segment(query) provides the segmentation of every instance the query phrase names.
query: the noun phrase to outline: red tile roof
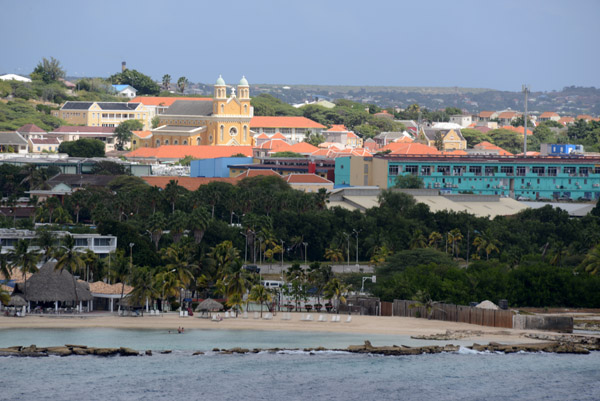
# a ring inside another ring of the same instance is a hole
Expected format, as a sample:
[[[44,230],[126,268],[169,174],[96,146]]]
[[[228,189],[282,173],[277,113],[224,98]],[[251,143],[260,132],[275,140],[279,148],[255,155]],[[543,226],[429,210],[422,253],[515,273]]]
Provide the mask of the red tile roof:
[[[256,139],[269,139],[269,136],[264,133],[262,133],[255,138]]]
[[[226,182],[235,185],[239,179],[227,177],[226,178],[220,177],[208,178],[210,177],[192,177],[170,176],[145,176],[141,177],[145,182],[152,186],[156,186],[160,188],[164,189],[171,180],[177,181],[179,185],[191,191],[198,189],[201,185],[205,185],[211,182]]]
[[[272,116],[256,116],[251,119],[250,124],[251,128],[320,128],[322,129],[326,127],[314,121],[304,117]]]
[[[271,169],[269,170],[257,169],[253,169],[251,168],[235,177],[237,179],[241,179],[250,177],[261,176],[277,176],[281,177],[281,175]]]
[[[133,134],[140,138],[147,138],[153,135],[151,131],[132,131]]]
[[[563,117],[559,119],[558,122],[564,125],[571,123],[572,123],[576,120],[572,117]]]
[[[389,149],[392,154],[416,155],[437,154],[441,154],[441,152],[434,147],[429,146],[419,143],[390,143],[380,150],[384,151]]]
[[[157,148],[139,148],[124,155],[127,158],[146,158],[169,159],[180,159],[187,156],[191,156],[196,159],[209,159],[221,157],[229,157],[235,154],[241,153],[247,156],[252,156],[252,146],[221,146],[199,145],[192,146],[188,145],[164,145]]]
[[[392,142],[394,143],[411,143],[415,141],[411,138],[407,136],[402,136],[404,137],[397,138],[397,139]]]
[[[484,141],[474,146],[475,149],[495,150],[499,150],[499,155],[504,156],[512,156],[513,154],[507,151],[502,148],[487,141]]]
[[[59,145],[60,141],[55,137],[47,137],[45,138],[30,138],[31,143],[35,145]]]
[[[540,115],[540,118],[549,118],[559,116],[557,113],[553,112],[545,112]]]
[[[338,124],[340,125],[331,125],[333,126],[329,129],[325,131],[327,132],[348,132],[347,128],[342,124]]]
[[[518,113],[513,111],[507,111],[499,114],[498,118],[501,119],[506,119],[513,118],[518,116]]]
[[[501,127],[503,129],[512,131],[520,134],[521,135],[525,134],[524,133],[524,127],[515,127],[510,125],[506,125]],[[528,127],[527,132],[528,135],[533,135],[533,127]]]
[[[317,175],[311,173],[309,174],[290,174],[283,177],[285,181],[289,183],[298,184],[333,184],[333,182]]]
[[[138,96],[134,98],[129,102],[136,103],[141,103],[148,106],[161,106],[168,107],[172,105],[175,101],[180,100],[203,101],[212,100],[212,98],[188,97],[162,97],[142,96]]]
[[[348,131],[347,134],[347,138],[358,138],[358,137],[354,132]]]
[[[284,135],[279,132],[276,133],[269,138],[272,139],[276,139],[287,140],[287,139]]]
[[[289,151],[290,151],[291,145],[289,144],[285,141],[281,139],[273,139],[266,141],[259,146],[258,147],[258,148],[263,149],[269,149],[274,152]]]
[[[479,117],[482,118],[489,118],[494,114],[497,112],[493,111],[482,111],[479,113]]]
[[[453,149],[449,150],[441,151],[441,154],[446,155],[457,156],[461,155],[465,155],[469,154],[464,150],[458,149]]]
[[[292,145],[291,144],[290,151],[292,151],[298,153],[311,153],[317,150],[318,150],[318,148],[306,142],[299,142]]]
[[[45,131],[34,124],[27,124],[17,129],[17,132],[22,133],[43,133],[47,132]]]
[[[575,118],[578,120],[582,119],[588,121],[588,120],[592,120],[593,119],[592,116],[588,115],[584,115],[586,114],[583,115],[579,115]]]
[[[492,129],[486,126],[475,126],[474,129],[480,131],[482,133],[486,133]]]

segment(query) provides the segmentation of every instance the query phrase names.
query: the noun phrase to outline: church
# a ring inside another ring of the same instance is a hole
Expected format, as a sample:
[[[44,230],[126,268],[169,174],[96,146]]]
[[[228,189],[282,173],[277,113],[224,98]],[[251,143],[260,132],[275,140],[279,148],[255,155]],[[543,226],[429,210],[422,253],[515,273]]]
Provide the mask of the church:
[[[236,96],[236,87],[231,86],[229,96],[227,92],[227,85],[220,75],[214,86],[214,97],[209,100],[205,99],[191,100],[177,100],[163,113],[158,115],[160,121],[157,128],[150,131],[134,133],[139,144],[133,148],[146,147],[158,147],[164,145],[189,145],[236,146],[253,145],[253,140],[250,130],[250,121],[253,115],[253,109],[250,103],[249,83],[244,76],[239,82]]]

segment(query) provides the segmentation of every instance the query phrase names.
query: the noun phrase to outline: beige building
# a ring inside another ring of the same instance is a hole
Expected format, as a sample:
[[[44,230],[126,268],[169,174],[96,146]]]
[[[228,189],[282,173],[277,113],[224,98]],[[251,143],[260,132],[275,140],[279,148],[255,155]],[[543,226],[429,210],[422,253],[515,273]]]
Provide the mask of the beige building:
[[[122,102],[90,102],[68,101],[57,111],[53,111],[53,115],[62,119],[73,125],[81,125],[95,127],[116,127],[124,121],[131,120],[138,120],[142,122],[145,130],[150,128],[150,120],[148,111],[142,103]]]
[[[417,137],[417,141],[429,146],[436,147],[436,141],[441,140],[443,145],[441,149],[437,150],[465,150],[467,147],[467,142],[460,131],[460,129],[421,129]]]

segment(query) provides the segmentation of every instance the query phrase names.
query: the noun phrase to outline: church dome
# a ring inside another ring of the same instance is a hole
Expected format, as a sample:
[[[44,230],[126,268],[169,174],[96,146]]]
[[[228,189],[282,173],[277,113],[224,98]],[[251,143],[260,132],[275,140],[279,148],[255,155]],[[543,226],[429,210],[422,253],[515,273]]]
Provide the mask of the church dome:
[[[224,80],[223,79],[221,75],[219,75],[219,78],[217,80],[215,85],[222,85],[222,86],[226,85]]]
[[[238,86],[249,86],[248,82],[245,77],[244,75],[241,80],[239,82]]]

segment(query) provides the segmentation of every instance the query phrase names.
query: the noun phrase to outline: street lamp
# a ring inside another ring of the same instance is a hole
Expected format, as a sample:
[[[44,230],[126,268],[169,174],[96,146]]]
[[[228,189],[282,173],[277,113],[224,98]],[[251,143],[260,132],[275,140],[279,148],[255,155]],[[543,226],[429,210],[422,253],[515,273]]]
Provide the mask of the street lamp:
[[[308,244],[307,242],[303,242],[303,244],[305,248],[305,264],[308,268],[307,261],[307,248]]]
[[[281,269],[283,272],[283,266],[284,250],[284,242],[283,240],[279,240],[281,241],[281,265],[282,269]]]
[[[239,233],[245,237],[245,253],[244,264],[248,263],[247,262],[247,249],[248,241],[247,234],[246,234],[242,232]]]
[[[359,248],[358,247],[358,235],[362,230],[362,229],[357,231],[356,229],[353,229],[353,232],[356,237],[356,264],[357,268],[359,266],[358,259]]]
[[[350,258],[349,253],[349,240],[350,234],[345,233],[347,232],[342,232],[343,235],[346,236],[347,242],[347,264],[349,268],[349,262]],[[345,273],[345,270],[342,271]]]

